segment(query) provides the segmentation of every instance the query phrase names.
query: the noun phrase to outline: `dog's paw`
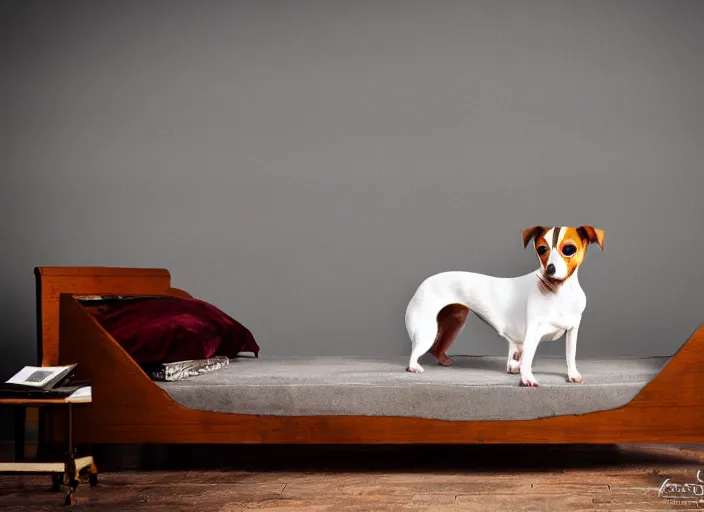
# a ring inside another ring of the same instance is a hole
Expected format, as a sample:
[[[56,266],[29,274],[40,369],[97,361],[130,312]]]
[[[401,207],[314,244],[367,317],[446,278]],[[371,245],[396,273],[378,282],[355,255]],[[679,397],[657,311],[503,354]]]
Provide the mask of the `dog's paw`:
[[[445,354],[442,354],[437,357],[439,365],[447,367],[452,365],[453,364],[453,360]]]
[[[424,370],[420,365],[416,365],[412,367],[411,366],[407,367],[406,371],[412,373],[422,374],[424,371]]]
[[[576,370],[572,372],[568,372],[568,381],[574,383],[580,383],[582,382],[582,378],[581,374],[577,371]]]
[[[511,359],[513,360],[508,361],[506,369],[507,373],[512,374],[516,374],[520,373],[520,361],[518,361]]]
[[[535,378],[532,374],[523,374],[522,373],[521,378],[520,386],[525,387],[539,387],[539,385]]]

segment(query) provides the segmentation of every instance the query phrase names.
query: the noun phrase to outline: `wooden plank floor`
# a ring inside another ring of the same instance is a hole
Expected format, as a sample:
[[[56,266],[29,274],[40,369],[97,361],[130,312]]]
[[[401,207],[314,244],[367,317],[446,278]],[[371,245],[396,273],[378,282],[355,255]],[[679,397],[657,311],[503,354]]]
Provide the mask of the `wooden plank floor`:
[[[107,472],[101,474],[98,487],[93,488],[81,483],[75,510],[224,511],[244,510],[309,511],[464,510],[546,510],[569,511],[594,510],[693,510],[697,508],[695,500],[681,505],[657,496],[665,477],[679,483],[695,483],[698,468],[704,470],[704,446],[610,446],[486,446],[366,447],[221,447],[207,446],[156,448],[140,448],[134,453],[106,449],[99,453]],[[37,475],[0,475],[0,510],[21,512],[67,509],[61,505],[61,494],[49,492],[49,477]],[[698,506],[704,509],[704,496]]]

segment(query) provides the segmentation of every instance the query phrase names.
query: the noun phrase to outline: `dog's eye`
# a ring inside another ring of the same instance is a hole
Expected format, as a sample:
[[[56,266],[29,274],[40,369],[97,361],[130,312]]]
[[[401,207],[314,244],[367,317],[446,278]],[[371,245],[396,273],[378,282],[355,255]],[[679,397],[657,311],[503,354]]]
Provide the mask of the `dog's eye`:
[[[538,255],[543,256],[548,250],[549,249],[545,246],[539,246],[537,250]]]
[[[577,249],[574,245],[567,245],[563,247],[562,252],[565,256],[571,256],[575,254]]]

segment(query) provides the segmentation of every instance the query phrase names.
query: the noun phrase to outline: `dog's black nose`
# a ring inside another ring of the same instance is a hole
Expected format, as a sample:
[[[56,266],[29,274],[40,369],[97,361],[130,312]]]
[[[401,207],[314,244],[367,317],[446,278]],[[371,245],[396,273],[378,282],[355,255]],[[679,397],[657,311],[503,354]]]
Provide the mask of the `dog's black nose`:
[[[552,276],[555,273],[556,269],[554,264],[549,264],[546,268],[546,273],[548,276]]]

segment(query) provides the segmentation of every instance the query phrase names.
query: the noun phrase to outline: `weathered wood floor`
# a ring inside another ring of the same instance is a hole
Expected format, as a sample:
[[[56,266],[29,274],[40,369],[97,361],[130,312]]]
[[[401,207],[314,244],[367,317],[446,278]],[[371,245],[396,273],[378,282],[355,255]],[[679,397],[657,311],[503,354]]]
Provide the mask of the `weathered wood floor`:
[[[223,511],[242,510],[310,511],[461,510],[548,510],[565,511],[598,510],[650,510],[697,509],[695,499],[681,504],[658,497],[658,489],[666,478],[679,483],[695,483],[698,468],[704,473],[704,447],[610,446],[538,447],[492,446],[456,447],[183,447],[133,454],[105,451],[102,455],[107,472],[101,474],[98,486],[91,489],[85,482],[78,488],[79,504],[71,508],[75,510]],[[22,511],[67,510],[61,504],[61,494],[49,492],[49,477],[36,475],[0,475],[0,511]],[[704,509],[704,495],[698,507]]]

